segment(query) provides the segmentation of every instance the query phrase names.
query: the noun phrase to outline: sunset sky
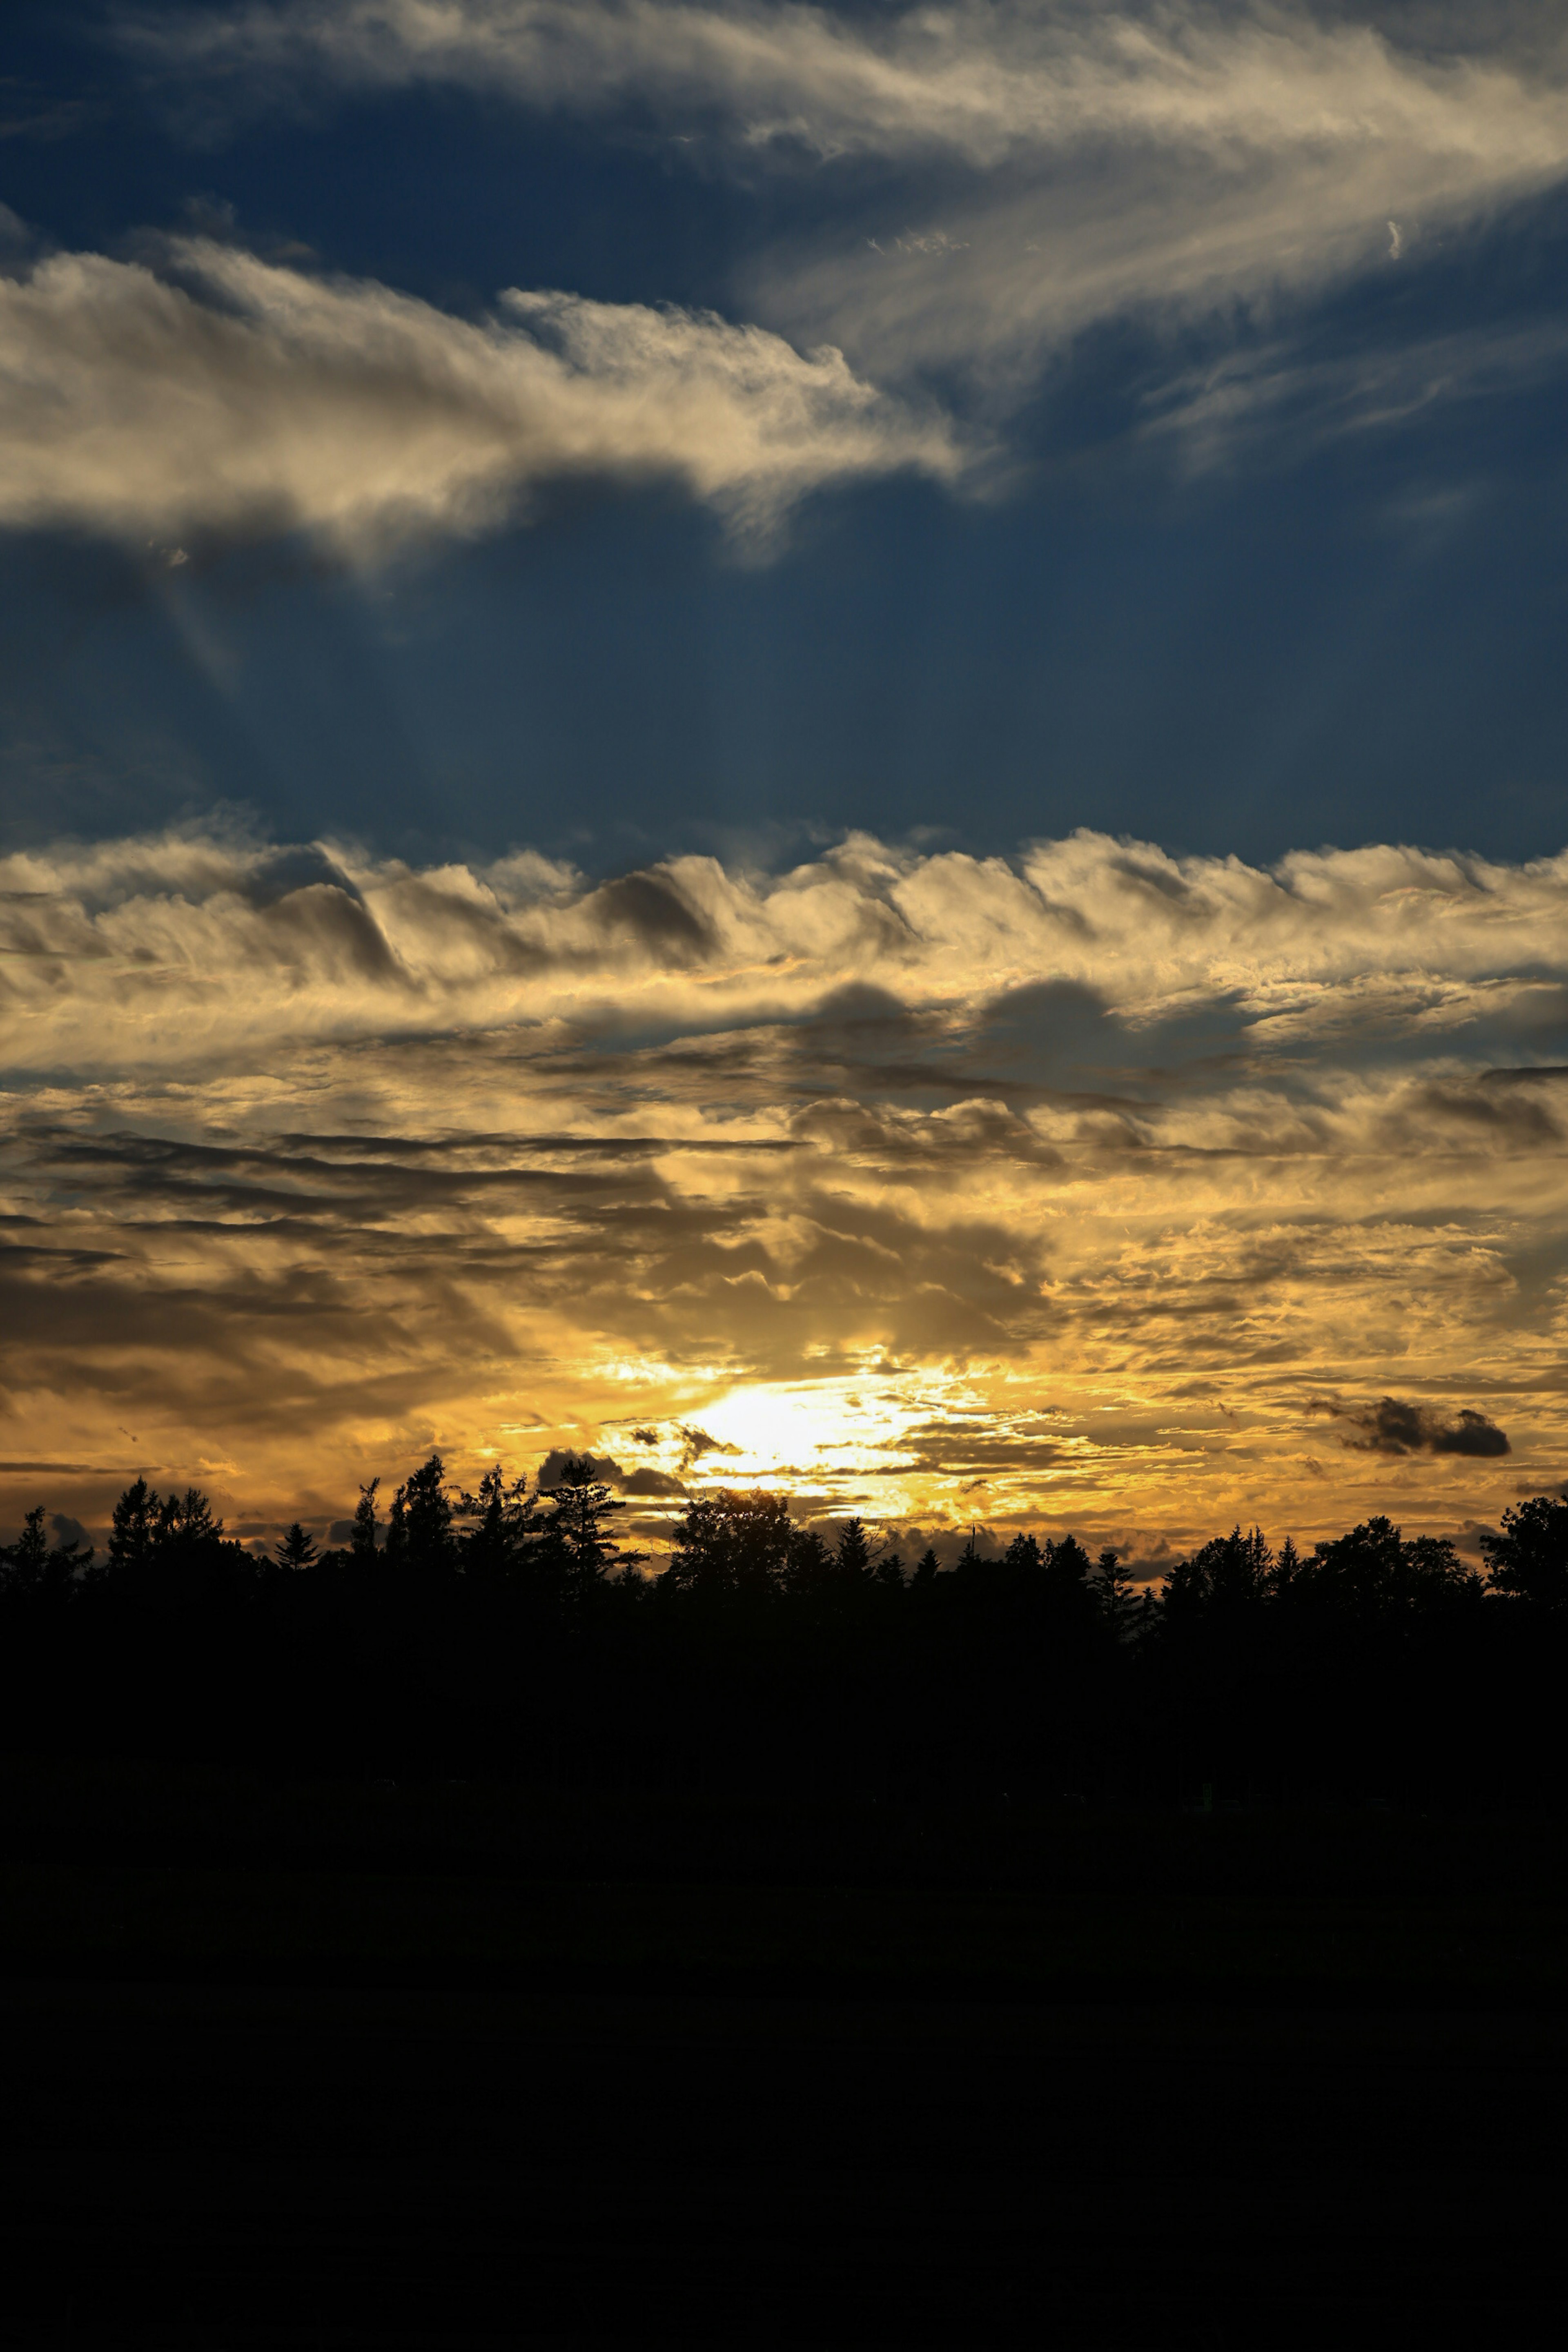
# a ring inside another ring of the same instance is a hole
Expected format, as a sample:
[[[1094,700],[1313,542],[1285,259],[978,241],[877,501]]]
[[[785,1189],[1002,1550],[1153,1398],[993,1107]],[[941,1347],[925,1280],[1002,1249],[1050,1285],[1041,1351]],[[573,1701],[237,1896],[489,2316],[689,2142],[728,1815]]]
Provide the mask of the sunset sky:
[[[390,1486],[437,1446],[459,1481],[590,1450],[656,1550],[684,1495],[715,1485],[787,1484],[804,1517],[863,1514],[908,1541],[1026,1527],[1125,1546],[1144,1575],[1237,1519],[1305,1541],[1376,1511],[1460,1539],[1568,1474],[1568,17],[1533,4],[772,5],[754,0],[291,0],[132,7],[12,2],[0,45],[0,1538],[35,1502],[97,1537],[128,1478],[205,1486],[233,1529],[260,1538],[300,1512],[325,1538],[374,1473]]]

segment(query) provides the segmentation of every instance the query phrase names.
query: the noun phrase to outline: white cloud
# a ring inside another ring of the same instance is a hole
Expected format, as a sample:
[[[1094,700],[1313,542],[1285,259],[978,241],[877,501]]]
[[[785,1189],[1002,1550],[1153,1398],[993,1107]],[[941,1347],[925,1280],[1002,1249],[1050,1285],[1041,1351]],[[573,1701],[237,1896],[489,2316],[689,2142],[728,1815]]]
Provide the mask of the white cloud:
[[[1226,352],[1203,367],[1173,375],[1148,402],[1147,435],[1175,437],[1193,470],[1230,459],[1252,440],[1276,441],[1287,433],[1298,449],[1334,437],[1398,425],[1435,405],[1535,391],[1560,376],[1568,359],[1568,331],[1557,322],[1532,322],[1421,338],[1393,347],[1377,343],[1352,352],[1317,352],[1283,338]],[[1450,509],[1462,495],[1449,488],[1442,497]]]
[[[289,0],[142,26],[141,47],[186,76],[219,73],[254,91],[280,74],[382,87],[422,79],[510,91],[521,102],[596,113],[627,107],[749,160],[878,159],[899,174],[897,196],[859,194],[839,237],[776,252],[750,277],[750,298],[794,335],[827,336],[880,377],[930,364],[965,369],[998,389],[1029,376],[1046,351],[1095,320],[1135,306],[1207,308],[1379,264],[1416,249],[1433,228],[1472,218],[1561,179],[1568,166],[1568,55],[1561,39],[1528,47],[1450,15],[1418,48],[1397,11],[1378,25],[1331,20],[1300,6],[1005,5],[1004,0],[845,16],[819,7],[618,0]]]
[[[913,1012],[970,1019],[1007,991],[1070,982],[1136,1025],[1221,1001],[1237,1010],[1254,1044],[1391,1029],[1431,1052],[1433,1038],[1568,984],[1568,855],[1520,866],[1397,846],[1295,853],[1266,870],[1233,858],[1182,857],[1088,831],[1026,849],[1016,860],[900,851],[857,835],[820,860],[773,876],[731,870],[710,856],[685,856],[595,885],[527,852],[483,867],[415,868],[338,844],[281,851],[237,834],[199,830],[130,841],[26,851],[0,859],[0,984],[11,1001],[13,1066],[86,1070],[219,1066],[259,1038],[364,1035],[635,1018],[703,1031],[815,1014],[847,987],[872,987]]]
[[[168,249],[169,275],[92,254],[59,254],[0,284],[0,522],[76,524],[135,539],[212,530],[306,527],[362,551],[414,530],[464,530],[494,520],[536,484],[571,473],[678,478],[744,533],[765,533],[793,502],[821,484],[909,466],[951,476],[958,455],[941,424],[921,421],[855,376],[834,349],[802,353],[771,332],[685,311],[595,303],[563,292],[506,292],[493,318],[468,323],[377,283],[312,277],[210,241],[191,238]]]
[[[229,10],[140,21],[129,36],[138,49],[183,67],[243,75],[312,68],[350,83],[397,85],[424,80],[511,90],[521,100],[597,111],[633,100],[668,114],[713,110],[721,126],[752,148],[792,141],[822,154],[952,152],[974,166],[994,167],[1016,153],[1089,144],[1109,135],[1224,150],[1300,142],[1353,151],[1374,141],[1479,161],[1511,142],[1514,170],[1555,169],[1562,156],[1563,109],[1550,89],[1533,89],[1506,58],[1454,56],[1430,58],[1398,48],[1373,25],[1327,24],[1300,7],[1100,6],[984,0],[847,16],[823,6],[652,0],[266,0]]]

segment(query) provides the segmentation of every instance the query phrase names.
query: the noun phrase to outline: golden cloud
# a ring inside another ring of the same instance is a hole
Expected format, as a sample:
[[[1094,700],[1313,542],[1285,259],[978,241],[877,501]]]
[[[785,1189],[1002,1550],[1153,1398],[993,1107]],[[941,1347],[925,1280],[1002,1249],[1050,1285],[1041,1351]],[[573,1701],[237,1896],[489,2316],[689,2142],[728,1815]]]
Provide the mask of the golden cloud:
[[[1426,1526],[1466,1524],[1563,1475],[1568,859],[1514,866],[1390,848],[1293,856],[1269,871],[1081,834],[1005,860],[900,853],[863,838],[773,877],[687,857],[594,885],[533,856],[422,871],[333,844],[283,850],[212,830],[17,855],[0,864],[0,988],[9,1047],[0,1214],[0,1454],[81,1467],[47,1497],[96,1525],[119,1469],[208,1476],[234,1515],[300,1508],[338,1518],[361,1478],[439,1443],[461,1471],[580,1445],[618,1464],[645,1528],[667,1519],[682,1486],[784,1476],[818,1503],[903,1525],[1033,1523],[1175,1544],[1240,1517],[1305,1535],[1376,1507]],[[1319,1475],[1325,1397],[1352,1437],[1394,1425],[1468,1440],[1335,1448],[1332,1478]]]

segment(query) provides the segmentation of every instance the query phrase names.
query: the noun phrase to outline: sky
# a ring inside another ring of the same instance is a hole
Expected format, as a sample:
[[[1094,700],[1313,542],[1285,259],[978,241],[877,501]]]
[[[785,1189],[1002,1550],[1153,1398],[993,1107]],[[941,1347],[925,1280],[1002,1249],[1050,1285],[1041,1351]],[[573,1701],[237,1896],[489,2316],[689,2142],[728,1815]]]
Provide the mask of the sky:
[[[769,0],[237,0],[140,6],[11,4],[0,59],[0,1533],[36,1503],[97,1537],[127,1478],[205,1486],[231,1527],[260,1542],[296,1513],[328,1538],[373,1475],[392,1485],[435,1446],[461,1483],[590,1451],[656,1551],[686,1496],[720,1483],[787,1485],[803,1517],[865,1516],[905,1543],[1029,1527],[1121,1545],[1147,1574],[1236,1521],[1310,1540],[1375,1511],[1460,1540],[1563,1477],[1568,1285],[1568,20],[1535,5],[795,5]]]

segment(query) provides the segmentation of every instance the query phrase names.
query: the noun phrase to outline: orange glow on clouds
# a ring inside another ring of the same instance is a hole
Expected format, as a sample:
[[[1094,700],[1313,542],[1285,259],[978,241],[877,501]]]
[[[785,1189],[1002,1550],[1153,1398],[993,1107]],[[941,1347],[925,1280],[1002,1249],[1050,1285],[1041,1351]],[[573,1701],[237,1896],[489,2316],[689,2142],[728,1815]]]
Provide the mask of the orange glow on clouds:
[[[683,1494],[718,1484],[788,1484],[805,1508],[910,1529],[1031,1524],[1127,1542],[1147,1559],[1240,1517],[1304,1537],[1378,1508],[1416,1526],[1461,1529],[1562,1477],[1568,1213],[1555,1024],[1568,979],[1568,863],[1496,866],[1389,849],[1290,859],[1270,873],[1080,835],[1004,861],[900,854],[863,840],[776,878],[689,858],[595,889],[538,859],[423,876],[321,847],[294,853],[287,887],[264,888],[277,852],[208,832],[0,861],[11,1085],[4,1108],[3,1508],[13,1521],[36,1500],[99,1526],[128,1475],[207,1486],[232,1525],[261,1528],[299,1509],[327,1530],[374,1473],[394,1480],[434,1444],[468,1483],[490,1459],[530,1469],[563,1445],[616,1462],[642,1540],[658,1545]],[[1414,1408],[1400,1451],[1382,1398]]]

